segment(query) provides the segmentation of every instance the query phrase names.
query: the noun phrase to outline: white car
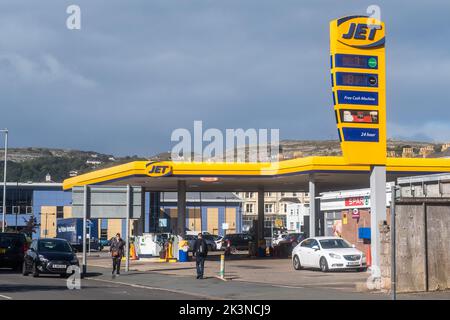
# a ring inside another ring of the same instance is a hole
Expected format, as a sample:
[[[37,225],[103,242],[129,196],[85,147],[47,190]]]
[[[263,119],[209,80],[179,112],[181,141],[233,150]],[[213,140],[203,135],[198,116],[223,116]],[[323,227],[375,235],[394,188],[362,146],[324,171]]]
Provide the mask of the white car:
[[[347,269],[355,269],[359,271],[365,271],[367,268],[365,254],[343,239],[338,237],[313,237],[304,240],[295,247],[292,253],[292,260],[294,269],[299,270],[303,268],[320,268],[324,273],[330,270]]]
[[[288,235],[287,233],[282,233],[284,234],[280,234],[272,239],[272,242],[274,246],[278,245],[279,242],[285,240]]]

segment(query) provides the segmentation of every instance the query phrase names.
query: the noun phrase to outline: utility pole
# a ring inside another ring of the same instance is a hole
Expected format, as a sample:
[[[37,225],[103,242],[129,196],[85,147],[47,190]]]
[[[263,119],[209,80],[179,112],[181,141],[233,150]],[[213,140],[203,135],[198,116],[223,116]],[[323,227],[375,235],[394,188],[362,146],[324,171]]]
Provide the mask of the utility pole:
[[[7,159],[8,139],[8,129],[4,129],[0,130],[0,132],[4,132],[5,136],[5,140],[4,147],[5,151],[4,152],[4,168],[3,195],[3,206],[2,211],[3,209],[2,216],[2,232],[5,232],[6,216],[5,217],[6,209],[6,185],[7,165]]]

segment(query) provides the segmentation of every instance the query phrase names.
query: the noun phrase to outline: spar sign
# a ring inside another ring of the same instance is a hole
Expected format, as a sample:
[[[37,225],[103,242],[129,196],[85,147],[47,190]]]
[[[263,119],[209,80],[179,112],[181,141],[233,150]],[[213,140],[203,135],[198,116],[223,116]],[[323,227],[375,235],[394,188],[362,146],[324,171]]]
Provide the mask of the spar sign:
[[[345,207],[368,207],[369,205],[369,197],[367,196],[362,196],[360,197],[354,197],[346,198],[345,201]]]

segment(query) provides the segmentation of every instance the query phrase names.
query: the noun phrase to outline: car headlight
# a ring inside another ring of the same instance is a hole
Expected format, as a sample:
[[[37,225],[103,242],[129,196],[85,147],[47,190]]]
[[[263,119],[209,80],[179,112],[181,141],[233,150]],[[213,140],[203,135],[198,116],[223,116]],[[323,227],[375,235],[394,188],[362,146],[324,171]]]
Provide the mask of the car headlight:
[[[341,256],[337,254],[331,253],[329,253],[329,256],[332,258],[337,259],[341,259]]]
[[[366,254],[364,253],[362,253],[362,260],[366,260]]]
[[[49,260],[47,259],[42,255],[39,255],[39,260],[42,262],[46,262]]]

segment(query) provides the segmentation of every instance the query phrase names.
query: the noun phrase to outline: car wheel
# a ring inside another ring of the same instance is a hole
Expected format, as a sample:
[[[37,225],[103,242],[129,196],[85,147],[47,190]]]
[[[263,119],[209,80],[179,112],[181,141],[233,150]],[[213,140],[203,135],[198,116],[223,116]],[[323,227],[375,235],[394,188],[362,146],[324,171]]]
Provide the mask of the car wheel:
[[[24,260],[22,267],[22,275],[24,276],[28,276],[29,274],[29,273],[26,268],[26,264]]]
[[[18,264],[15,266],[14,266],[13,270],[17,272],[22,273],[22,269],[23,265],[24,264],[20,263]]]
[[[293,266],[295,270],[301,270],[302,268],[302,266],[299,258],[298,255],[295,255],[293,259]]]
[[[39,271],[37,269],[36,263],[33,263],[32,270],[32,276],[35,277],[39,277]]]
[[[320,268],[322,272],[328,272],[329,270],[328,264],[326,258],[322,257],[320,260]]]

